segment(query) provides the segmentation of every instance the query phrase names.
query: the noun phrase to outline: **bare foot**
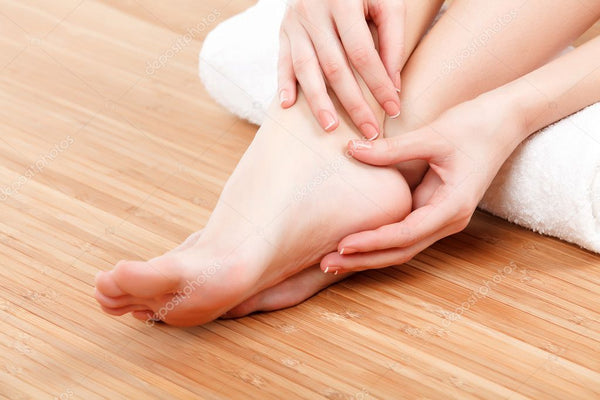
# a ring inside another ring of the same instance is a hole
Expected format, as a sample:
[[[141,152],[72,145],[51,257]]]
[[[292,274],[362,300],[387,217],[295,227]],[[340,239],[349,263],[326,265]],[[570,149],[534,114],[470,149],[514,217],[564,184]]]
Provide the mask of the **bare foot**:
[[[280,110],[276,104],[268,114],[276,117],[263,125],[226,185],[207,226],[191,245],[148,261],[121,261],[113,270],[98,274],[96,297],[106,312],[118,316],[132,311],[137,318],[157,318],[170,324],[182,326],[197,325],[213,320],[240,303],[319,262],[322,256],[335,250],[339,240],[348,234],[381,226],[401,219],[410,211],[411,201],[409,189],[400,173],[392,168],[378,168],[358,163],[345,154],[347,140],[359,137],[345,120],[333,134],[325,134],[313,120],[304,100],[300,98],[298,104],[290,110]],[[287,284],[309,280],[313,276],[308,272]],[[286,301],[290,306],[298,297]]]

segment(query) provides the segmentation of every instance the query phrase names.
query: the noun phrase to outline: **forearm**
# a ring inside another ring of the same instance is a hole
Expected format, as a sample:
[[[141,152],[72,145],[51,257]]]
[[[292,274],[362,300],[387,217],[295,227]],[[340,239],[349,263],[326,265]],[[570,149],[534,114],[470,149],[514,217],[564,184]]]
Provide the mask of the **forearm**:
[[[491,97],[490,101],[496,101],[511,109],[516,118],[522,121],[521,130],[514,139],[520,142],[531,134],[544,127],[591,104],[600,101],[600,36],[584,45],[532,72],[483,96]]]

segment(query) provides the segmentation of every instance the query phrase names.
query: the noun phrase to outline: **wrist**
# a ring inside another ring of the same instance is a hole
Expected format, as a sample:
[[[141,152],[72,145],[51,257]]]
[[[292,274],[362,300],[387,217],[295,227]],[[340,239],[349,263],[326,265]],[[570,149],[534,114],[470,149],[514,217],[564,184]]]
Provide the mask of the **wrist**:
[[[532,117],[539,113],[535,107],[535,103],[531,97],[530,91],[519,82],[515,81],[502,86],[489,92],[485,93],[480,96],[484,101],[496,109],[507,124],[505,128],[504,133],[510,141],[515,142],[515,147],[533,133],[531,126]]]

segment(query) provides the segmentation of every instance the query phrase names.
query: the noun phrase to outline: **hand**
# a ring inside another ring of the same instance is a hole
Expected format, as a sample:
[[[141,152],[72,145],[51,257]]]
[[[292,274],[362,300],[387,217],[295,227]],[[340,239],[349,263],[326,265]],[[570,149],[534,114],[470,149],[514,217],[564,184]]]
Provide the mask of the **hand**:
[[[404,62],[404,19],[405,9],[403,0],[292,0],[282,24],[280,34],[279,79],[279,96],[281,105],[286,109],[295,103],[297,94],[296,79],[302,88],[313,113],[325,131],[333,131],[339,124],[337,112],[327,92],[325,78],[354,123],[366,138],[372,140],[379,136],[379,123],[364,97],[353,73],[352,66],[358,72],[377,101],[389,116],[396,117],[400,114],[400,100],[396,89],[400,89],[400,72]],[[377,29],[379,53],[376,48],[367,20],[373,21]]]
[[[428,161],[430,168],[422,182],[413,193],[413,211],[403,221],[376,229],[346,236],[338,245],[338,252],[328,254],[321,262],[321,269],[330,273],[354,271],[377,268],[404,263],[438,240],[462,230],[467,226],[474,211],[501,166],[520,142],[526,137],[524,118],[519,118],[511,105],[503,107],[501,102],[483,95],[476,99],[452,108],[430,124],[418,130],[392,138],[375,141],[351,141],[348,146],[354,158],[368,164],[386,166],[415,159]]]

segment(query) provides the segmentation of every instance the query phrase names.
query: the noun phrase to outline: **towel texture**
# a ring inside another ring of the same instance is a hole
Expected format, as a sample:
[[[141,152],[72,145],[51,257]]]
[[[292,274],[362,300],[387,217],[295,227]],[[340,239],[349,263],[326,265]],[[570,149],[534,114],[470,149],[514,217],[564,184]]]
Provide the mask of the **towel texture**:
[[[600,252],[600,102],[583,110],[537,133],[521,144],[501,169],[480,204],[481,209],[538,232],[560,238],[596,252]],[[276,93],[277,83],[278,31],[286,6],[285,2],[278,0],[260,0],[256,5],[220,24],[207,36],[200,54],[200,76],[209,93],[221,104],[233,113],[256,124],[261,124],[265,117],[264,113]]]

